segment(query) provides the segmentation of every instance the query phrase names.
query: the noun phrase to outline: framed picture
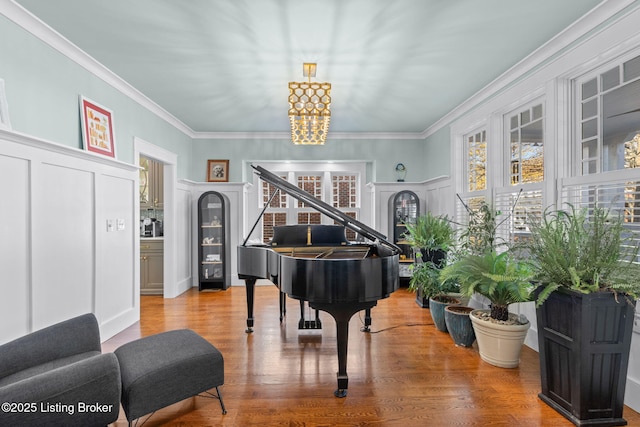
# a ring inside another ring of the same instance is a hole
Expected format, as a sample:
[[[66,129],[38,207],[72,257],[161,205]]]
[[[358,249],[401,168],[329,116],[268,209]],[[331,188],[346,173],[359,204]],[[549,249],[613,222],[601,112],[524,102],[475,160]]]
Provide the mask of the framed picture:
[[[207,182],[228,182],[229,177],[228,172],[229,164],[229,160],[208,160],[207,169]]]
[[[11,129],[9,117],[8,103],[7,102],[5,89],[4,80],[0,78],[0,129]]]
[[[113,115],[112,111],[90,100],[83,96],[80,96],[80,102],[82,129],[83,145],[85,150],[97,153],[114,158],[115,158],[115,147]]]

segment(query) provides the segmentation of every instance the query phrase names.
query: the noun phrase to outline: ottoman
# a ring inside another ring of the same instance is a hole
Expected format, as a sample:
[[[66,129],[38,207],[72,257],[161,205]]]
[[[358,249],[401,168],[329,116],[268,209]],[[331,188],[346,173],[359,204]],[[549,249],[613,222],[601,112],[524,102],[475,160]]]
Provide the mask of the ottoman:
[[[209,393],[209,396],[219,399],[223,414],[227,413],[218,387],[224,383],[224,366],[223,357],[218,349],[192,330],[183,329],[165,332],[136,340],[123,345],[114,351],[120,365],[122,386],[121,402],[129,424],[133,420],[167,406],[216,387],[217,395]]]

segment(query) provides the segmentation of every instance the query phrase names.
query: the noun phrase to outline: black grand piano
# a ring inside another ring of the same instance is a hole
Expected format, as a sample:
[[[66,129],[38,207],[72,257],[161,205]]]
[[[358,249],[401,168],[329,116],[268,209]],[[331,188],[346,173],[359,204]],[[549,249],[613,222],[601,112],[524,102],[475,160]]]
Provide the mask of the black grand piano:
[[[271,198],[279,191],[283,191],[334,220],[339,225],[302,225],[274,227],[274,237],[269,245],[247,245],[248,240],[270,202],[266,203],[264,209],[242,245],[238,246],[238,258],[237,262],[239,278],[245,280],[248,312],[247,332],[252,332],[254,324],[253,311],[255,284],[258,278],[271,280],[280,289],[281,317],[283,312],[284,295],[302,301],[307,301],[311,308],[329,313],[336,321],[338,358],[337,389],[334,394],[338,397],[347,396],[348,378],[346,370],[349,321],[354,314],[363,310],[369,311],[381,299],[386,298],[399,287],[398,259],[401,249],[387,241],[384,235],[341,212],[260,166],[252,165],[256,174],[264,181],[273,185],[276,189]],[[349,243],[345,236],[345,226],[372,242],[370,243]]]

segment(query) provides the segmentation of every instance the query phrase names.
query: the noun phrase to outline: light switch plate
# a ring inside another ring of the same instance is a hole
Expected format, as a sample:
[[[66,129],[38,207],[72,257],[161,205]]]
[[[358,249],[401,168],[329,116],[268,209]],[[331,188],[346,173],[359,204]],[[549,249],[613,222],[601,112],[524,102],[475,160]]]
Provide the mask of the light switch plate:
[[[121,231],[125,230],[125,220],[122,218],[118,218],[116,221],[117,227],[117,231]]]
[[[107,232],[113,232],[114,230],[114,223],[113,219],[107,219]]]

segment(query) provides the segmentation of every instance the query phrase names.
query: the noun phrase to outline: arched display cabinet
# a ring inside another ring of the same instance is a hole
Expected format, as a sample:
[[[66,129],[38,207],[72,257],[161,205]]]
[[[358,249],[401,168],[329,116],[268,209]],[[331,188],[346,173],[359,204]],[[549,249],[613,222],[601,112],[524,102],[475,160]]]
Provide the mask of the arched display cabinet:
[[[420,214],[420,202],[418,197],[414,192],[407,190],[403,190],[392,195],[389,200],[389,224],[390,228],[389,232],[390,240],[401,248],[402,252],[400,256],[400,276],[401,284],[408,285],[411,275],[410,265],[414,262],[414,253],[412,247],[407,242],[404,236],[407,230],[406,223],[414,223]]]
[[[208,289],[227,289],[231,284],[230,263],[231,263],[229,237],[229,200],[224,194],[213,191],[209,191],[202,194],[198,201],[198,258],[199,290]]]

